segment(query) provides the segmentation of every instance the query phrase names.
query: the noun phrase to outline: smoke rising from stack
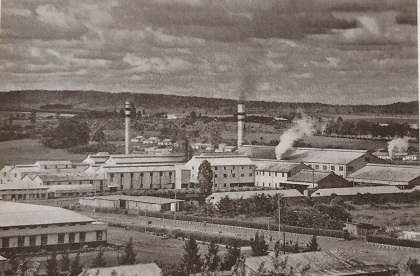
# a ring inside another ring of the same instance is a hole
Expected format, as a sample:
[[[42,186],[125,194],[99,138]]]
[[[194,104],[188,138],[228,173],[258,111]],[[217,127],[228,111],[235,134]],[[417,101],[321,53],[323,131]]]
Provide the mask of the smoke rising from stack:
[[[314,125],[312,119],[305,116],[294,121],[292,127],[287,130],[280,136],[280,140],[279,144],[275,147],[276,157],[277,160],[281,160],[283,155],[288,149],[292,148],[294,142],[298,140],[307,136],[311,136],[314,129]]]
[[[394,154],[395,153],[403,153],[407,151],[408,149],[409,144],[408,141],[408,137],[405,137],[401,138],[396,138],[391,141],[388,142],[388,153],[391,158]]]

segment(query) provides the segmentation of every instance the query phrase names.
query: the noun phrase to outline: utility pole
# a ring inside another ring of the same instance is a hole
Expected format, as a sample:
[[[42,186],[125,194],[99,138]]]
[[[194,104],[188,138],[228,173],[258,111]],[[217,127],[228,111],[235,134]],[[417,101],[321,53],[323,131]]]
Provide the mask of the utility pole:
[[[279,236],[279,242],[281,239],[281,204],[280,204],[282,199],[284,199],[283,197],[279,195],[278,197],[278,201],[279,223],[279,230],[278,234]],[[286,240],[285,229],[284,224],[283,226],[283,253],[284,255],[286,251],[285,240]]]

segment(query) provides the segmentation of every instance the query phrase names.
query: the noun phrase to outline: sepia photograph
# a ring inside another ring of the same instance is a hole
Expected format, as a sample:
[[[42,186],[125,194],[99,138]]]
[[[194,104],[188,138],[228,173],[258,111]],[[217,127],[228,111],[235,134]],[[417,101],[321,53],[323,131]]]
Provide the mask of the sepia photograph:
[[[0,0],[0,276],[365,276],[420,275],[420,177],[419,128],[418,3],[414,0]]]

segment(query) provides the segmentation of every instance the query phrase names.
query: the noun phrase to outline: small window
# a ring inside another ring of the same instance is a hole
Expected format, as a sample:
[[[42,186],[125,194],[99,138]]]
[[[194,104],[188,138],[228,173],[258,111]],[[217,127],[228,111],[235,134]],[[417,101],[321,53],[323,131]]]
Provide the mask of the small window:
[[[47,245],[48,243],[48,236],[46,234],[42,234],[44,235],[41,235],[41,245]]]
[[[232,177],[235,177],[236,175],[237,174],[232,174]]]
[[[249,176],[252,177],[252,173],[250,173]]]
[[[334,171],[335,170],[335,166],[331,166],[331,170]]]
[[[319,165],[315,165],[315,169],[319,169]]]
[[[224,170],[226,170],[226,167],[224,167]]]
[[[80,232],[79,235],[79,241],[80,243],[84,243],[86,239],[86,233],[84,232]]]
[[[2,244],[3,248],[7,248],[11,245],[9,245],[10,240],[9,237],[3,237],[2,240]]]
[[[60,234],[58,234],[58,242],[59,244],[63,244],[64,242],[65,235],[62,233]]]
[[[327,165],[323,165],[323,170],[327,170]]]
[[[213,176],[216,178],[219,176],[216,174]]]
[[[227,174],[222,175],[225,177],[223,178],[227,178]]]
[[[192,166],[192,170],[194,170],[194,166]]]
[[[103,239],[103,232],[101,231],[96,231],[96,240],[98,241],[102,241]]]
[[[75,241],[75,233],[69,233],[69,243],[74,243]]]
[[[275,172],[275,177],[277,177],[277,172]]]
[[[217,166],[215,166],[214,169],[217,170]]]
[[[271,176],[271,172],[270,173],[269,171],[268,176]]]
[[[339,171],[343,171],[344,167],[343,169],[343,166],[339,166]]]
[[[244,174],[241,174],[241,177],[244,177]]]
[[[163,172],[160,172],[160,176],[163,176]]]
[[[150,177],[153,177],[153,172],[150,172]]]
[[[36,236],[30,236],[29,239],[29,245],[32,246],[36,246]]]
[[[18,247],[24,247],[25,237],[23,236],[19,236],[18,239]]]

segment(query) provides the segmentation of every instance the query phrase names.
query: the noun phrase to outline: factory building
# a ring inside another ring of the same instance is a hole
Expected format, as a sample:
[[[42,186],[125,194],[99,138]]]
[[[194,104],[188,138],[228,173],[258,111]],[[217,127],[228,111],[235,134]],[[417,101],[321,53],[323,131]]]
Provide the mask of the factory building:
[[[329,172],[333,171],[334,173],[343,177],[346,177],[350,174],[362,168],[368,163],[374,163],[383,164],[387,161],[382,160],[365,150],[332,149],[314,148],[293,148],[286,151],[282,156],[282,160],[292,162],[298,163],[302,162],[309,166],[317,171]],[[252,159],[275,159],[275,147],[247,146],[249,145],[240,147],[239,151],[244,153]]]
[[[210,163],[213,174],[213,187],[216,188],[239,187],[246,186],[254,186],[255,179],[254,174],[255,168],[255,164],[251,159],[244,155],[228,154],[203,154],[195,156],[184,165],[191,171],[191,175],[190,179],[192,183],[197,184],[198,182],[198,175],[199,167],[205,159]]]
[[[108,196],[104,196],[81,198],[79,200],[79,204],[82,206],[88,206],[96,208],[118,209],[131,210],[150,211],[154,212],[169,211],[179,211],[181,203],[185,200],[172,199],[156,197],[146,196],[136,196],[114,195],[110,195]]]
[[[282,186],[281,183],[287,182],[290,177],[296,174],[303,169],[311,169],[310,167],[302,163],[296,163],[280,161],[273,161],[267,162],[267,160],[261,161],[253,160],[257,166],[255,170],[255,186],[262,187],[278,188]]]
[[[97,191],[101,191],[134,190],[159,189],[188,188],[190,183],[189,172],[183,165],[159,163],[161,164],[146,164],[129,166],[115,165],[102,165],[95,173],[103,174],[105,178],[105,186]]]
[[[418,166],[393,165],[373,164],[367,164],[366,166],[359,170],[347,176],[347,180],[362,185],[367,185],[371,186],[376,185],[384,185],[395,186],[401,189],[411,189],[416,186],[420,186],[420,167]]]
[[[45,249],[60,250],[79,248],[83,246],[97,246],[106,244],[107,238],[107,224],[100,222],[83,215],[62,208],[4,201],[0,201],[0,252],[5,253],[20,251],[28,252],[28,251]]]
[[[305,196],[298,191],[293,189],[280,190],[270,190],[248,191],[223,192],[216,192],[212,194],[206,198],[206,202],[214,204],[218,204],[222,198],[228,197],[231,199],[242,199],[240,198],[246,199],[256,195],[263,194],[267,196],[272,196],[279,195],[283,198],[287,199],[288,204],[289,203],[297,202]]]

